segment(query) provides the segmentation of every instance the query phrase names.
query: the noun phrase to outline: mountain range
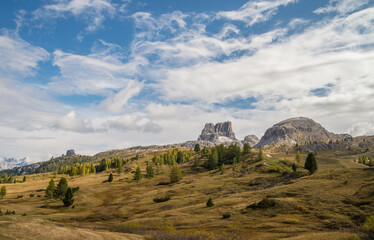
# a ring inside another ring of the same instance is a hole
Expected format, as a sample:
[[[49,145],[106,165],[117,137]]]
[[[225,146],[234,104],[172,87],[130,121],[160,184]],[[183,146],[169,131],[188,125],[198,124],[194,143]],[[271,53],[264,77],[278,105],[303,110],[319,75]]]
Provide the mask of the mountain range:
[[[1,172],[15,175],[19,175],[27,173],[38,173],[53,170],[50,165],[60,164],[65,161],[72,161],[77,162],[81,161],[88,162],[95,162],[107,157],[114,156],[122,154],[126,155],[130,153],[139,152],[150,150],[156,151],[171,148],[193,148],[196,144],[200,144],[201,148],[205,146],[209,147],[222,144],[227,145],[236,144],[241,147],[246,143],[255,148],[267,148],[276,151],[287,151],[296,148],[302,152],[320,151],[329,150],[335,150],[338,155],[340,150],[343,154],[359,154],[374,150],[374,136],[365,136],[353,137],[348,134],[337,134],[330,132],[313,120],[305,117],[297,117],[288,119],[280,122],[267,129],[264,135],[259,139],[254,135],[249,134],[242,140],[237,139],[232,129],[232,123],[228,121],[220,123],[207,123],[196,140],[179,143],[164,145],[138,146],[120,150],[112,150],[96,154],[94,157],[75,155],[74,150],[68,150],[66,156],[55,158],[48,161],[33,164],[26,158],[18,160],[12,159],[0,158],[0,168]]]
[[[27,157],[21,158],[23,159],[8,158],[4,157],[0,157],[0,170],[12,169],[12,168],[29,165],[30,164],[32,163],[31,159],[30,159]]]

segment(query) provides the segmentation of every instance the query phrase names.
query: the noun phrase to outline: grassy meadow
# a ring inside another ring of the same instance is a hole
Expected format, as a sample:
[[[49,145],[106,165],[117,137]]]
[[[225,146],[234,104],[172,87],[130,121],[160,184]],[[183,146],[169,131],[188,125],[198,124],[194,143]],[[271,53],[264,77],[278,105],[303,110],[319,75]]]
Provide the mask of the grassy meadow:
[[[193,156],[191,162],[182,164],[183,180],[179,182],[160,186],[159,182],[169,182],[170,166],[162,166],[162,172],[151,179],[144,178],[139,182],[133,181],[134,171],[138,165],[145,175],[146,161],[151,161],[155,152],[146,152],[140,158],[127,164],[131,170],[120,174],[113,170],[82,176],[57,175],[56,179],[53,173],[27,175],[27,182],[6,185],[7,193],[0,203],[3,214],[0,218],[0,239],[169,239],[336,239],[359,239],[361,226],[367,217],[374,214],[374,169],[352,161],[356,156],[337,156],[332,152],[321,152],[317,154],[318,171],[311,175],[302,167],[306,157],[304,153],[300,163],[295,163],[295,153],[281,153],[265,152],[265,158],[261,161],[256,161],[257,151],[252,149],[251,154],[244,156],[242,161],[234,165],[227,165],[224,172],[217,170],[208,171],[201,166],[193,166],[192,162],[197,156]],[[51,178],[55,178],[55,185],[61,177],[66,177],[70,187],[80,187],[74,195],[75,201],[73,207],[65,208],[61,200],[45,198],[45,190]],[[276,171],[292,164],[296,164],[298,171],[282,173]],[[162,198],[169,195],[170,200],[158,203],[152,200],[157,197]],[[206,202],[211,196],[214,207],[207,207]],[[113,182],[105,182],[111,172],[114,177]],[[4,214],[7,210],[16,212],[10,215]],[[225,213],[231,216],[223,219]]]

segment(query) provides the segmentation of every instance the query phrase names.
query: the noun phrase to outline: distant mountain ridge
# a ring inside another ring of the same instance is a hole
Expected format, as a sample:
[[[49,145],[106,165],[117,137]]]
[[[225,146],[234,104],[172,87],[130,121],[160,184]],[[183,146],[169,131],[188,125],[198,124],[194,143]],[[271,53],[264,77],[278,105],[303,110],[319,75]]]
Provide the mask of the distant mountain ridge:
[[[210,147],[222,144],[227,145],[236,144],[241,147],[248,142],[252,148],[272,148],[276,151],[287,151],[296,147],[303,152],[327,150],[333,150],[340,151],[342,155],[346,151],[350,151],[350,153],[360,154],[374,150],[374,136],[365,136],[353,137],[348,134],[336,134],[328,131],[318,123],[311,119],[304,117],[297,117],[288,119],[275,124],[267,130],[260,140],[254,135],[248,135],[242,140],[236,139],[235,134],[232,129],[232,122],[215,123],[206,123],[197,140],[164,145],[137,146],[129,148],[105,151],[92,156],[84,156],[75,154],[74,150],[68,150],[66,156],[57,157],[48,161],[29,164],[26,158],[19,160],[0,158],[0,174],[6,173],[16,175],[55,171],[57,167],[72,163],[96,162],[104,158],[117,156],[128,157],[135,154],[143,153],[149,151],[158,151],[170,148],[187,148],[192,149],[196,144],[200,144],[201,148],[205,146]],[[1,167],[15,166],[13,169],[5,169]]]
[[[11,169],[17,167],[24,166],[28,165],[32,163],[31,159],[30,159],[27,157],[21,158],[23,159],[8,158],[4,157],[0,157],[0,171],[2,170]]]

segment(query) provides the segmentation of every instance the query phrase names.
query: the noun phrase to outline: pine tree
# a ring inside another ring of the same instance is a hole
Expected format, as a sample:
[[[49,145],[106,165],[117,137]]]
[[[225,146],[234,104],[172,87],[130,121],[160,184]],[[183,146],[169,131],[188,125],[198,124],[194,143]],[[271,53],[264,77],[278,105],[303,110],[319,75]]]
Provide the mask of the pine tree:
[[[159,175],[162,173],[161,164],[160,162],[158,165],[157,163],[156,174]]]
[[[54,181],[55,180],[51,179],[48,186],[46,190],[46,197],[48,198],[52,198],[54,194],[55,190],[55,186]]]
[[[304,167],[305,169],[309,170],[309,171],[311,174],[315,172],[318,168],[317,163],[315,156],[315,154],[313,153],[309,153],[306,159]]]
[[[56,198],[63,197],[65,195],[68,188],[68,184],[66,178],[62,177],[57,185],[57,186],[54,193],[54,197]]]
[[[219,169],[222,175],[223,174],[224,174],[226,170],[225,166],[223,163],[219,168]]]
[[[296,154],[296,157],[295,158],[297,163],[300,163],[301,158],[299,150],[298,150]]]
[[[113,176],[111,172],[108,178],[108,182],[112,182],[113,180]]]
[[[6,187],[4,186],[2,186],[0,190],[0,194],[1,198],[4,198],[6,195]]]
[[[8,176],[5,172],[3,179],[3,182],[6,183],[7,183],[9,179],[8,180]]]
[[[139,182],[142,178],[142,176],[141,172],[140,167],[137,167],[136,171],[134,175],[134,180]]]
[[[261,147],[259,150],[258,157],[258,159],[256,160],[261,161],[263,160],[263,152]]]
[[[154,171],[152,166],[149,162],[146,168],[146,178],[150,179],[154,177]]]
[[[23,182],[26,182],[26,176],[23,177]]]
[[[294,172],[298,171],[297,170],[297,169],[295,162],[292,166],[293,173]]]
[[[123,162],[121,158],[118,163],[118,174],[121,174],[123,170],[122,166]]]
[[[199,144],[198,143],[194,146],[194,150],[196,153],[200,152],[201,149]]]
[[[12,175],[11,174],[8,180],[8,183],[13,183],[14,181],[14,179]]]
[[[65,195],[64,199],[63,197],[63,202],[66,207],[67,207],[71,206],[74,202],[72,189],[69,187],[66,192]]]
[[[216,149],[213,149],[213,150],[209,158],[208,167],[211,170],[216,169],[218,164],[218,153]]]
[[[251,148],[249,144],[250,143],[245,143],[243,147],[243,153],[245,154],[249,154],[251,152]]]
[[[170,181],[171,183],[176,182],[180,182],[178,181],[182,180],[183,176],[181,171],[178,165],[174,165],[172,169],[171,168],[170,177]]]
[[[214,204],[212,200],[212,198],[209,198],[207,202],[206,201],[206,206],[209,207],[215,206],[214,205]]]

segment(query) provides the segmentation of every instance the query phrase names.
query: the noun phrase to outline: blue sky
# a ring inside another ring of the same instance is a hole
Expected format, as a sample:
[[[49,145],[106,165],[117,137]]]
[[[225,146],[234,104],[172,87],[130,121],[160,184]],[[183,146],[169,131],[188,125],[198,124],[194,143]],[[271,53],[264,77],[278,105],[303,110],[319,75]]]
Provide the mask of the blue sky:
[[[138,145],[175,143],[196,139],[206,122],[232,121],[237,137],[242,140],[246,134],[256,134],[259,138],[269,126],[287,118],[301,116],[313,118],[331,131],[355,135],[373,134],[374,100],[374,4],[373,0],[251,0],[196,0],[186,1],[164,0],[157,1],[111,0],[57,0],[49,1],[3,0],[0,14],[0,155],[19,158],[27,156],[36,161],[48,160],[52,156],[62,155],[69,147],[82,154],[94,154],[101,151]]]

